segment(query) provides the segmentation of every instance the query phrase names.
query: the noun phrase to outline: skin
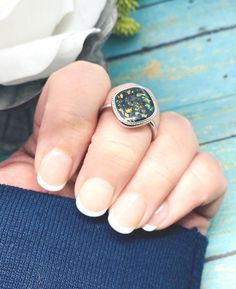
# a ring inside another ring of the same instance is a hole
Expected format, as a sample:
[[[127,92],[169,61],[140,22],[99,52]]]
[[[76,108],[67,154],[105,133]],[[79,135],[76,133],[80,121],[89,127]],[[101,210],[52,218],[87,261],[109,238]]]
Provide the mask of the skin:
[[[110,110],[106,110],[99,116],[99,108],[105,103],[109,103],[113,94],[117,91],[133,84],[128,83],[112,89],[109,77],[103,68],[95,64],[80,61],[72,64],[54,73],[48,80],[42,92],[36,109],[33,133],[25,144],[7,160],[0,164],[0,183],[16,186],[43,192],[49,191],[38,184],[37,177],[39,173],[50,181],[58,181],[55,185],[60,185],[58,176],[66,182],[65,186],[54,194],[80,199],[89,212],[93,211],[98,213],[104,209],[108,209],[110,214],[115,214],[121,228],[140,228],[148,224],[147,230],[158,230],[166,228],[175,223],[179,223],[185,227],[190,228],[197,227],[200,232],[205,234],[210,220],[215,214],[222,200],[227,187],[227,183],[219,163],[214,157],[207,153],[199,152],[198,141],[190,123],[185,117],[173,112],[161,113],[157,139],[151,142],[151,131],[148,125],[133,129],[122,127]],[[104,191],[96,191],[98,187],[94,186],[94,190],[82,191],[83,185],[91,178],[100,182]],[[49,157],[51,150],[56,150],[61,158],[57,163],[54,158]]]

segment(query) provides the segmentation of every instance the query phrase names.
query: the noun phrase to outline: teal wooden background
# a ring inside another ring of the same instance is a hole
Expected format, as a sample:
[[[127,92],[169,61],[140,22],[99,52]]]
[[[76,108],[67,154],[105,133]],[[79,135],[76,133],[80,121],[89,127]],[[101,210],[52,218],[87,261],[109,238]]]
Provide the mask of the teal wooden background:
[[[236,0],[159,0],[141,0],[139,9],[132,16],[142,24],[141,31],[133,38],[125,39],[114,37],[110,38],[104,49],[108,62],[108,68],[114,85],[129,81],[136,82],[151,88],[157,97],[162,111],[174,110],[188,117],[191,121],[197,133],[203,151],[209,151],[222,161],[229,183],[229,188],[224,202],[217,216],[213,221],[208,234],[210,242],[207,251],[202,283],[202,289],[236,289],[236,283],[236,131]]]

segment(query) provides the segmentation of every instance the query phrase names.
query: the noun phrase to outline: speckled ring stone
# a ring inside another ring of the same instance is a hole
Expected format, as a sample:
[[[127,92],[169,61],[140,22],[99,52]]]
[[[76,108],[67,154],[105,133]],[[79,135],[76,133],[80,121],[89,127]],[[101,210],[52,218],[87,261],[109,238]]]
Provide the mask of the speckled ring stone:
[[[147,90],[141,87],[132,87],[121,91],[113,96],[112,103],[112,107],[114,112],[119,120],[124,124],[128,126],[134,126],[141,125],[153,118],[156,112],[155,107],[155,103],[153,98]]]
[[[159,110],[156,99],[152,92],[148,89],[140,86],[132,86],[134,87],[129,87],[125,89],[118,92],[112,96],[111,104],[104,105],[101,109],[101,112],[105,108],[111,107],[115,115],[122,125],[131,128],[133,128],[149,124],[152,130],[154,139],[156,135],[157,125],[158,125],[155,120],[159,120]]]

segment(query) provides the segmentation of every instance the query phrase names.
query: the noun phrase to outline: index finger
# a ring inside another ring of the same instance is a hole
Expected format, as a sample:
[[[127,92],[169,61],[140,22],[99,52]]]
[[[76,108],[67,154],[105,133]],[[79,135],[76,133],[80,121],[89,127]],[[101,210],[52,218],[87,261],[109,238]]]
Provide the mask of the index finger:
[[[79,61],[64,68],[53,74],[49,79],[46,88],[38,105],[35,116],[35,140],[37,144],[35,160],[35,165],[40,185],[44,188],[51,191],[57,191],[63,188],[66,183],[73,174],[83,158],[91,138],[96,126],[99,109],[104,102],[110,89],[110,80],[106,72],[101,66],[87,62]]]

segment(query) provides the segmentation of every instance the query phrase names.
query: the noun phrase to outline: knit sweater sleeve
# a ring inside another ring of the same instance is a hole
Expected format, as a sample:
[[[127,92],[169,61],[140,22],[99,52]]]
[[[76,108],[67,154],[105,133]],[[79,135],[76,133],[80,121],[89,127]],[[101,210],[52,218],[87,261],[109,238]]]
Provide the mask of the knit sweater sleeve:
[[[89,218],[79,213],[72,199],[50,195],[8,186],[0,185],[0,289],[121,289],[199,289],[207,239],[199,233],[196,229],[190,230],[175,226],[163,231],[149,233],[142,230],[137,230],[129,235],[122,235],[111,229],[107,222],[107,215],[99,218]]]

